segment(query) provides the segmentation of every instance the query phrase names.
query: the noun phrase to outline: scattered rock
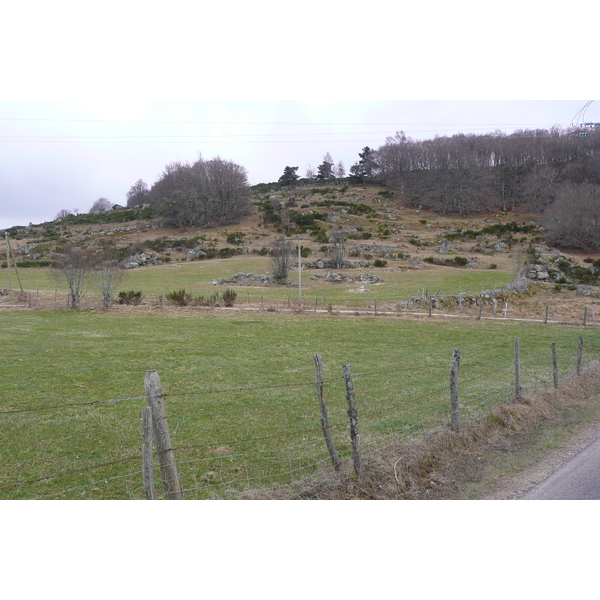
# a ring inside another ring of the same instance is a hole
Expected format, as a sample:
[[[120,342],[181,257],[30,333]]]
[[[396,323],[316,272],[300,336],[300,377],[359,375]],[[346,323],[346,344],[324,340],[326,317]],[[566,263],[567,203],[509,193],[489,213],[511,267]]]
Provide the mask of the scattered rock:
[[[448,240],[444,240],[441,245],[438,251],[439,254],[446,254],[450,251],[451,247],[451,242]]]

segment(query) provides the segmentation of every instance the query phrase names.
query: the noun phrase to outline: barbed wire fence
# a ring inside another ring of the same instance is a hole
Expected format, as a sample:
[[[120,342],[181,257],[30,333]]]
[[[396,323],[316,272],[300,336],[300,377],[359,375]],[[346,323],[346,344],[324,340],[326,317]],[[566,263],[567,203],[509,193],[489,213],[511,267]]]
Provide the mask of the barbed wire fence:
[[[600,339],[579,337],[557,347],[521,346],[515,337],[515,359],[492,367],[484,357],[463,355],[458,366],[456,352],[445,360],[425,359],[419,364],[369,370],[347,365],[330,370],[321,356],[321,368],[295,382],[281,380],[259,386],[228,386],[164,393],[157,371],[147,371],[143,396],[89,401],[66,400],[45,405],[5,407],[0,411],[0,499],[205,499],[286,497],[303,484],[329,480],[340,472],[355,478],[393,442],[401,443],[442,426],[457,429],[462,422],[483,416],[498,404],[513,402],[530,393],[555,386],[569,374],[578,373],[600,355]],[[459,398],[453,406],[452,371]]]
[[[427,289],[416,290],[416,295],[409,294],[405,302],[378,300],[365,293],[366,298],[357,293],[356,298],[347,298],[339,303],[325,293],[304,295],[300,306],[297,295],[291,292],[280,298],[265,297],[261,291],[237,288],[237,298],[233,306],[226,307],[223,302],[215,299],[223,289],[215,285],[214,295],[208,295],[202,303],[193,302],[185,309],[206,312],[226,310],[254,311],[264,313],[274,312],[331,313],[361,316],[383,316],[443,318],[453,317],[480,320],[542,322],[551,325],[571,325],[600,326],[594,305],[575,308],[545,304],[527,310],[506,303],[504,307],[478,296],[486,290],[474,291],[471,300],[452,306],[438,306],[439,292],[431,295]],[[0,292],[0,307],[29,309],[48,308],[70,310],[69,295],[65,290],[26,290],[22,292],[4,287]],[[141,302],[146,309],[182,308],[166,299],[166,294],[144,294]],[[79,309],[92,310],[102,310],[102,299],[94,294],[84,294]],[[116,298],[113,307],[119,305]]]

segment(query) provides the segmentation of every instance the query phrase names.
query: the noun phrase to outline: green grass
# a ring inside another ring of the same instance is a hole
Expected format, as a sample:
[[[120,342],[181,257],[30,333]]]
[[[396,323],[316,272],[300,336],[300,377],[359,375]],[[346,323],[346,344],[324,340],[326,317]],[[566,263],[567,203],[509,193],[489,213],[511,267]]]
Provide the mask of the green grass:
[[[351,455],[341,365],[351,363],[355,381],[362,442],[366,454],[389,436],[411,435],[448,421],[448,377],[453,348],[461,348],[461,417],[470,418],[511,397],[513,337],[521,338],[522,369],[526,389],[552,384],[550,342],[557,342],[561,373],[575,368],[577,337],[584,334],[586,360],[598,356],[600,337],[595,329],[506,323],[407,321],[393,318],[347,317],[324,314],[247,313],[236,315],[149,312],[109,313],[35,311],[0,313],[3,354],[0,370],[2,385],[0,451],[0,498],[141,498],[141,410],[144,405],[144,373],[155,368],[162,378],[169,423],[186,497],[230,496],[248,487],[284,484],[314,472],[316,465],[330,463],[320,431],[312,355],[322,353],[326,367],[326,395],[336,446],[345,460]]]
[[[354,283],[330,283],[325,281],[327,270],[312,269],[303,271],[302,278],[303,304],[314,307],[315,298],[324,298],[335,307],[345,306],[351,308],[366,306],[370,300],[387,303],[394,303],[406,300],[408,296],[419,295],[423,292],[446,294],[469,291],[477,294],[482,288],[490,289],[503,287],[511,281],[512,275],[506,271],[482,269],[460,269],[436,266],[423,270],[411,270],[401,271],[399,267],[406,267],[406,261],[388,262],[388,268],[349,269],[338,271],[355,279]],[[288,295],[297,300],[298,272],[290,273],[291,286],[248,287],[244,286],[208,285],[212,279],[227,278],[239,272],[259,274],[269,273],[270,267],[270,258],[257,256],[240,257],[145,267],[129,271],[119,291],[142,290],[147,300],[155,301],[173,290],[184,289],[196,296],[201,295],[208,296],[232,286],[238,293],[238,302],[259,303],[261,297],[267,302],[287,304]],[[50,269],[21,269],[21,280],[26,291],[55,290],[58,286],[49,276]],[[364,272],[377,274],[382,283],[364,286],[370,291],[363,293],[351,292],[360,288],[359,275]],[[11,276],[12,288],[17,286],[14,272],[8,274],[3,270],[0,274],[0,287],[8,287],[7,275]],[[97,293],[90,289],[83,301],[98,297]],[[311,280],[309,275],[318,275],[320,280]],[[60,290],[66,292],[64,285]]]

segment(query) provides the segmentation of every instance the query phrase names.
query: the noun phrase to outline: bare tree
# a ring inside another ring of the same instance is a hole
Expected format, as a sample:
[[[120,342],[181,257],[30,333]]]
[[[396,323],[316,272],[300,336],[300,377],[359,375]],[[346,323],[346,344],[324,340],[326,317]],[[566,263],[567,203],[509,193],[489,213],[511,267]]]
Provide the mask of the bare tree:
[[[127,202],[127,207],[132,207],[140,205],[145,203],[148,199],[149,193],[149,189],[147,184],[143,180],[139,179],[130,189],[126,194]]]
[[[98,262],[94,273],[101,293],[103,306],[106,310],[112,306],[116,290],[120,286],[127,274],[120,264],[116,250],[112,249],[108,249],[103,252],[102,257]]]
[[[339,179],[343,179],[346,175],[345,169],[344,165],[342,161],[339,161],[337,165],[334,170],[334,176]]]
[[[292,258],[293,250],[291,241],[287,240],[282,237],[276,241],[271,252],[271,268],[272,274],[276,281],[280,283],[284,283],[287,281],[292,264]]]
[[[161,177],[150,190],[149,201],[155,204],[158,213],[166,219],[167,223],[176,227],[205,225],[212,221],[223,223],[233,223],[248,212],[250,208],[248,189],[247,173],[244,167],[217,157],[208,161],[200,157],[194,164],[184,163],[173,163],[168,165]]]
[[[79,308],[84,291],[85,286],[94,268],[96,260],[95,256],[91,251],[74,246],[70,246],[65,249],[64,253],[57,256],[54,260],[54,269],[51,274],[55,281],[62,284],[66,282],[69,292],[69,307],[75,309]]]
[[[112,203],[106,198],[102,197],[95,201],[90,209],[89,214],[103,213],[112,210]]]
[[[59,221],[73,214],[73,212],[67,209],[61,209],[57,214],[55,218],[55,220]]]
[[[329,239],[332,244],[331,250],[333,267],[337,269],[342,268],[346,255],[345,245],[346,237],[346,233],[335,224],[334,225],[330,234]]]

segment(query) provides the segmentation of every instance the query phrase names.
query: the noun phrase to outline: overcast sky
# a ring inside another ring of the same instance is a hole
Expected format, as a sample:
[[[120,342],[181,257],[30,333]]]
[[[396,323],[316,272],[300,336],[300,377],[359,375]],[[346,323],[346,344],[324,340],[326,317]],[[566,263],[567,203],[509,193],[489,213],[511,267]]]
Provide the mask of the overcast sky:
[[[327,151],[348,170],[364,146],[376,148],[397,131],[403,130],[411,137],[421,139],[460,132],[483,133],[498,130],[510,132],[520,128],[548,128],[555,124],[567,126],[586,101],[399,101],[333,100],[320,102],[271,100],[209,101],[122,101],[108,106],[101,102],[31,101],[0,101],[0,162],[2,166],[0,228],[52,220],[60,209],[87,211],[100,196],[125,206],[127,190],[140,178],[151,186],[161,174],[166,164],[173,161],[194,161],[200,152],[207,159],[218,155],[245,166],[251,184],[276,181],[286,165],[299,167],[298,173],[303,176],[309,164],[316,168]],[[600,120],[600,108],[592,105],[586,114]]]
[[[376,148],[400,129],[417,140],[460,132],[471,133],[569,125],[588,97],[586,69],[589,39],[576,37],[576,52],[568,53],[564,27],[561,46],[542,43],[549,30],[564,25],[564,11],[549,9],[542,15],[510,0],[500,13],[482,14],[479,2],[427,3],[427,7],[391,8],[392,4],[374,1],[362,11],[348,10],[348,4],[307,1],[301,6],[274,10],[269,2],[203,4],[174,0],[167,9],[136,1],[105,2],[100,11],[68,0],[51,3],[34,2],[6,7],[0,46],[4,59],[0,93],[0,228],[52,220],[61,209],[87,211],[100,196],[124,205],[128,189],[140,178],[151,187],[169,162],[222,156],[246,167],[250,183],[277,181],[285,166],[298,166],[300,175],[321,163],[326,151],[348,171],[365,145]],[[600,121],[600,104],[592,103],[586,117]],[[519,7],[519,19],[509,9]]]

